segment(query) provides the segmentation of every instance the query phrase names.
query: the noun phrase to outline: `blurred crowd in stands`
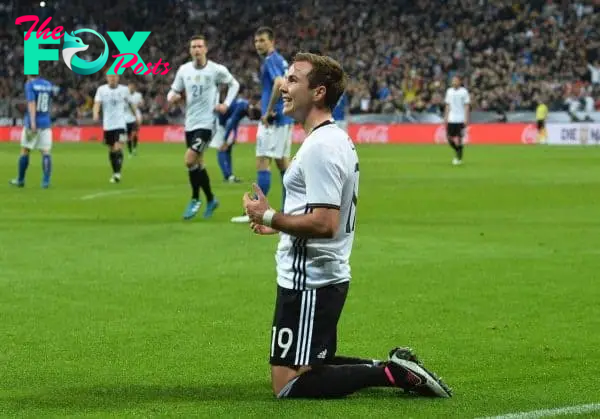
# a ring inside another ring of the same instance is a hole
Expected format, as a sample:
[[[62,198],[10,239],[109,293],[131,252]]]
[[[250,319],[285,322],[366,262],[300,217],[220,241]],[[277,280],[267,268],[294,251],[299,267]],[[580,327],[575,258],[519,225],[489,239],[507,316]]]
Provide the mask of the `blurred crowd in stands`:
[[[341,62],[351,77],[348,92],[350,113],[442,112],[445,92],[452,75],[461,75],[470,92],[473,110],[504,112],[535,109],[538,102],[544,101],[551,110],[589,111],[600,108],[600,0],[377,0],[281,0],[240,2],[236,0],[136,0],[129,2],[113,0],[47,0],[45,8],[29,0],[14,0],[0,5],[0,42],[3,58],[0,62],[0,117],[23,110],[23,33],[31,24],[15,26],[15,18],[22,15],[52,16],[51,28],[60,25],[69,31],[81,28],[92,28],[103,34],[107,31],[122,31],[129,37],[136,31],[152,31],[139,53],[146,62],[168,61],[172,70],[166,75],[134,76],[128,69],[121,82],[135,81],[145,97],[144,119],[148,122],[163,123],[181,113],[181,109],[167,107],[166,96],[177,67],[188,60],[188,39],[195,34],[203,34],[208,38],[209,58],[225,65],[244,86],[246,95],[258,94],[260,60],[253,47],[253,32],[261,25],[273,26],[276,33],[276,46],[287,59],[300,50],[315,51],[333,56]],[[79,76],[69,70],[62,61],[41,63],[41,74],[62,88],[54,103],[55,116],[74,119],[89,117],[95,90],[104,80],[101,72],[88,76]],[[90,49],[80,58],[95,59],[100,53],[101,42],[89,37]],[[117,51],[109,40],[112,54]]]

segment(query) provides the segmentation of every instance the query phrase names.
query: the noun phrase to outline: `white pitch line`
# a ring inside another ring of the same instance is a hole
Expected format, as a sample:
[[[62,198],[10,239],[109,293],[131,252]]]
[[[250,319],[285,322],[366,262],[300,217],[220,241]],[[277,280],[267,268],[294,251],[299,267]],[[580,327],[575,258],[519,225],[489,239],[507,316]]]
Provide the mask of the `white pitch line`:
[[[85,195],[78,199],[85,200],[89,200],[109,196],[120,195],[126,193],[146,192],[153,191],[157,191],[174,189],[174,186],[164,185],[160,186],[150,187],[145,189],[139,188],[119,189],[108,191],[104,191],[96,193]]]
[[[568,415],[581,414],[600,411],[600,403],[593,403],[591,404],[587,404],[565,407],[549,409],[545,409],[526,412],[519,412],[501,415],[482,418],[477,419],[533,419]]]
[[[133,192],[137,190],[135,189],[119,189],[121,190],[117,190],[100,192],[92,194],[85,195],[80,198],[82,200],[89,200],[102,197],[108,196],[119,195],[124,193]]]
[[[180,189],[185,190],[185,187],[177,186],[169,186],[165,185],[163,186],[150,187],[145,189],[139,188],[121,189],[109,191],[104,191],[91,194],[84,195],[79,198],[81,200],[90,200],[103,197],[119,195],[127,193],[142,193]],[[225,188],[225,189],[220,190],[215,194],[217,197],[221,195],[240,195],[240,200],[243,195],[243,190],[242,192],[238,190]]]

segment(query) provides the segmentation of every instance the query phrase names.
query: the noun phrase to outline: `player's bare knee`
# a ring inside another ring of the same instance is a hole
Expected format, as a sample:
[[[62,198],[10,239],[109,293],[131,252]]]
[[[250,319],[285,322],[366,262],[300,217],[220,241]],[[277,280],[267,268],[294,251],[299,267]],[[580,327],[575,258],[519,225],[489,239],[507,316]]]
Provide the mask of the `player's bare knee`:
[[[272,390],[274,395],[278,396],[288,383],[296,377],[300,373],[295,369],[290,367],[282,366],[271,366]]]
[[[271,159],[267,157],[264,157],[260,156],[262,157],[257,157],[256,162],[256,166],[257,170],[268,170],[270,166]]]
[[[278,397],[281,392],[287,383],[282,380],[272,380],[272,391],[274,396]]]
[[[184,164],[189,168],[195,164],[195,153],[192,153],[190,149],[187,149],[184,155]]]
[[[195,151],[188,149],[184,157],[184,162],[187,168],[191,168],[197,166],[202,166],[203,164],[203,158],[202,154],[196,153]]]

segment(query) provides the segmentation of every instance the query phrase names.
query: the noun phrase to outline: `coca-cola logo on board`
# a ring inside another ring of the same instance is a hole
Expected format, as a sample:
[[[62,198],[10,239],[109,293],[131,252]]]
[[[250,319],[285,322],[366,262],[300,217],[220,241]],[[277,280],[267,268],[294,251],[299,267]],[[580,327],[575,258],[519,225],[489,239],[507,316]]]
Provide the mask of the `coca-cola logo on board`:
[[[78,142],[80,141],[81,133],[81,129],[76,127],[77,128],[62,128],[60,131],[60,136],[59,138],[61,142]]]
[[[387,125],[364,125],[359,127],[356,138],[356,141],[360,143],[388,143],[389,134],[389,130]]]
[[[185,133],[183,127],[168,127],[164,129],[163,138],[164,142],[183,142],[185,137]]]

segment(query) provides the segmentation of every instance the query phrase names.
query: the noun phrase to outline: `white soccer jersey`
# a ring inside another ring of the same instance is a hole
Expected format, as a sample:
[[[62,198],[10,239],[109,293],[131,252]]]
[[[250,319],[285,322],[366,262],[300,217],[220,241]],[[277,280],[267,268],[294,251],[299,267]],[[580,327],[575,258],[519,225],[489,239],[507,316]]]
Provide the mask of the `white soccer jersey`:
[[[136,106],[136,114],[135,116],[131,110],[131,107],[127,105],[125,107],[125,117],[126,123],[132,123],[136,122],[136,117],[140,115],[139,109],[137,108],[143,100],[141,93],[137,91],[133,93],[129,93],[129,103],[130,103]]]
[[[193,62],[189,62],[181,66],[177,72],[170,90],[179,93],[185,92],[186,109],[185,124],[185,131],[191,131],[197,129],[209,129],[213,130],[216,126],[216,114],[214,110],[215,106],[219,103],[219,92],[218,88],[219,84],[228,84],[228,89],[227,96],[224,102],[229,106],[237,94],[239,88],[239,84],[234,78],[226,67],[209,60],[203,68],[196,68]]]
[[[97,89],[94,101],[101,103],[103,116],[103,130],[108,131],[126,128],[125,113],[124,111],[125,107],[129,107],[129,89],[123,85],[118,85],[114,88],[110,88],[108,84],[104,84]]]
[[[448,122],[451,123],[464,123],[466,120],[465,104],[466,105],[470,104],[470,99],[469,94],[466,88],[462,87],[457,88],[451,87],[446,90],[445,102],[448,107],[449,105]]]
[[[309,213],[316,207],[340,208],[340,221],[335,237],[331,239],[300,239],[281,232],[276,254],[277,268],[277,283],[284,288],[302,290],[322,287],[327,285],[349,281],[351,277],[349,260],[354,238],[359,179],[358,155],[352,142],[347,133],[330,121],[318,127],[307,136],[287,170],[283,180],[286,193],[284,213],[296,215]]]

